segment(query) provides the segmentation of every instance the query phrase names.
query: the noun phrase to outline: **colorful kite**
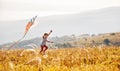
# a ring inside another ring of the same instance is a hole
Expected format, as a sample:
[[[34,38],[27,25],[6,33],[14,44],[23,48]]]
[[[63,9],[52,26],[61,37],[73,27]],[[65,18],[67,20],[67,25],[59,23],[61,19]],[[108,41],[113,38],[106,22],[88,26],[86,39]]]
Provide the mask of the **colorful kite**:
[[[37,17],[36,15],[35,17],[34,17],[30,20],[26,26],[25,32],[23,38],[24,38],[27,33],[32,26],[36,24],[35,21]]]
[[[24,36],[15,43],[11,45],[8,49],[9,50],[10,49],[17,44],[25,37],[29,30],[30,29],[37,24],[39,24],[35,21],[37,17],[36,15],[35,17],[34,17],[31,19],[30,20],[26,26]]]

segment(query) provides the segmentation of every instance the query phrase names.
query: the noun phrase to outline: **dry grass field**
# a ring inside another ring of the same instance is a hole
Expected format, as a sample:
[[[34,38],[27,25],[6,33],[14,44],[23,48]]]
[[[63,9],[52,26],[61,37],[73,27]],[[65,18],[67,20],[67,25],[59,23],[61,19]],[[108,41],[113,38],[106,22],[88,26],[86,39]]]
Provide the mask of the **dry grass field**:
[[[8,51],[4,50],[0,50],[0,71],[120,71],[120,47],[97,47],[93,48],[88,47],[84,48],[69,48],[53,49],[49,49],[46,56],[43,56],[39,54],[35,54],[35,52],[25,51],[21,56],[21,53],[25,50],[10,50]],[[35,51],[38,53],[39,50]]]

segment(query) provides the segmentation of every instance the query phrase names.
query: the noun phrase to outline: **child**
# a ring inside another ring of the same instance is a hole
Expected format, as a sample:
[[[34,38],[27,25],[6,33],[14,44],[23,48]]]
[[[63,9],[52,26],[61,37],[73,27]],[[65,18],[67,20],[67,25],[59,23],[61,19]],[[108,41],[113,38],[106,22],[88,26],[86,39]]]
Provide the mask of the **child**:
[[[54,42],[50,41],[47,40],[48,36],[52,33],[52,29],[49,33],[44,33],[43,38],[43,40],[41,44],[41,49],[40,53],[44,52],[42,53],[45,54],[45,51],[48,49],[48,45],[47,47],[46,42],[52,43]]]

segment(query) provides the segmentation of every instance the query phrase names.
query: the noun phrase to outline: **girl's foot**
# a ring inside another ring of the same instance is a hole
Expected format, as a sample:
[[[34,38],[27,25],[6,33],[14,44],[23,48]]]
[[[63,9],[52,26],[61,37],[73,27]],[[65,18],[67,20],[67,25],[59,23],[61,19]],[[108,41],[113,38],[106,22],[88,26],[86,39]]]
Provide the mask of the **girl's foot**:
[[[40,55],[46,55],[45,52],[39,52]]]
[[[42,55],[42,52],[40,52],[38,53]]]

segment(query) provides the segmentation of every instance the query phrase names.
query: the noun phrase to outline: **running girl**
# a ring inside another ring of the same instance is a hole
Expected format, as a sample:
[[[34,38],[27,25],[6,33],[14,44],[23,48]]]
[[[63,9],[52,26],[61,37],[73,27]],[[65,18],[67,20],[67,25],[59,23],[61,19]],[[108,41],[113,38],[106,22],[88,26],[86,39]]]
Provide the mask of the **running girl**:
[[[46,54],[45,53],[45,52],[48,48],[48,45],[47,47],[46,42],[52,43],[54,42],[50,41],[47,40],[48,36],[52,33],[52,29],[49,33],[44,33],[43,38],[42,36],[43,40],[41,44],[41,49],[40,53]]]

